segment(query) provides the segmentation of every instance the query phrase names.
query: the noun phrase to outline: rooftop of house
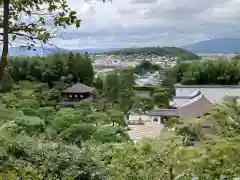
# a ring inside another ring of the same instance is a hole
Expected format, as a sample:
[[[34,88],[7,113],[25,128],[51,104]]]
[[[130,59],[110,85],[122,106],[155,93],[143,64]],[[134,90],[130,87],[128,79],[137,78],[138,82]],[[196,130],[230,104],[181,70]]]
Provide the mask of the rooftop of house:
[[[93,88],[85,85],[81,83],[78,83],[68,88],[61,92],[64,93],[83,93],[92,92],[93,90]]]
[[[203,95],[205,94],[200,93],[202,94],[200,94],[197,96],[183,103],[179,108],[190,105],[196,102],[200,101],[200,100],[205,98],[209,103],[210,104],[212,103]]]
[[[214,85],[209,85],[211,84],[207,85],[189,85],[179,84],[180,83],[174,85],[176,89],[177,88],[239,88],[240,90],[240,84],[236,85],[216,85],[218,84]]]

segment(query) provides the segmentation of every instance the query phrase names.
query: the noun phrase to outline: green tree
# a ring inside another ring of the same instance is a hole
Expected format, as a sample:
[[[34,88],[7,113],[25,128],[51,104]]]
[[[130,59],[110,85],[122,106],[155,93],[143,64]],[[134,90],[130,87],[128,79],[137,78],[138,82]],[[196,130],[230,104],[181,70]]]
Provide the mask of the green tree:
[[[115,142],[119,143],[124,142],[129,140],[129,136],[128,135],[123,128],[115,126],[101,126],[96,129],[97,130],[93,133],[92,138],[93,140],[100,143],[108,143]]]
[[[31,136],[36,135],[39,133],[42,133],[45,129],[45,124],[43,120],[42,120],[38,117],[22,116],[24,117],[19,117],[19,118],[15,120],[15,122],[18,126],[19,130],[19,132],[24,132]]]
[[[79,146],[85,141],[90,139],[96,128],[94,125],[90,124],[72,124],[70,127],[63,131],[58,135],[58,139],[59,138],[67,142],[68,143],[74,143]]]
[[[80,77],[80,82],[81,82],[87,85],[91,85],[93,84],[94,76],[94,71],[93,67],[92,62],[88,54],[86,52],[85,55],[84,55],[82,63],[80,63],[81,70],[79,75]]]
[[[6,92],[10,91],[13,87],[14,83],[14,81],[11,76],[7,71],[4,71],[4,72],[1,78],[0,85],[0,92]]]
[[[56,74],[58,77],[65,76],[68,74],[66,73],[64,67],[64,63],[61,57],[62,55],[58,53],[57,53],[55,54],[54,54],[52,58],[53,58],[53,62],[52,62],[53,64],[53,68],[56,72]]]
[[[106,168],[101,164],[100,159],[95,156],[94,159],[94,152],[91,148],[97,149],[97,146],[85,146],[81,148],[73,144],[69,145],[61,142],[55,143],[47,141],[41,141],[35,137],[31,137],[24,135],[10,136],[6,134],[5,135],[1,134],[1,145],[2,153],[1,158],[5,159],[1,162],[0,175],[8,172],[14,175],[20,175],[19,180],[20,177],[28,179],[37,179],[39,178],[48,180],[53,179],[108,179],[107,177]],[[22,174],[15,173],[14,168],[18,168],[19,171],[28,169],[28,172],[21,171]],[[9,172],[11,169],[14,172]],[[5,165],[5,168],[2,166]]]
[[[160,108],[167,108],[169,105],[169,98],[167,93],[155,93],[153,96],[153,100],[155,105]]]
[[[77,28],[80,27],[80,20],[77,16],[77,13],[69,8],[67,1],[63,0],[58,1],[54,0],[50,1],[45,0],[33,2],[28,0],[23,2],[20,0],[13,1],[5,0],[0,2],[3,7],[4,5],[4,10],[1,19],[3,23],[3,43],[2,54],[0,64],[0,74],[2,75],[6,66],[7,66],[8,46],[9,40],[8,35],[11,34],[11,40],[13,41],[20,37],[24,37],[26,40],[26,45],[27,49],[32,49],[36,41],[46,44],[51,38],[55,37],[55,35],[50,29],[46,27],[46,24],[52,24],[57,27],[61,27],[65,28],[68,26],[75,25]],[[29,18],[33,17],[37,21],[31,22],[21,22],[23,12]],[[105,2],[105,0],[102,1]]]
[[[50,138],[51,139],[55,139],[57,135],[69,127],[73,124],[78,124],[83,121],[83,115],[81,112],[74,110],[76,109],[70,108],[66,108],[64,109],[60,109],[56,114],[54,118],[50,124],[51,125],[48,125],[46,132],[46,136]]]
[[[52,107],[40,107],[37,111],[39,117],[44,120],[45,124],[47,125],[54,119],[55,113],[56,113],[54,108]]]
[[[127,126],[126,122],[124,118],[124,114],[120,111],[116,110],[108,110],[107,112],[112,122],[113,126],[116,124],[126,127],[124,126]]]
[[[154,103],[152,97],[135,97],[134,100],[134,107],[135,111],[146,112],[154,108]]]
[[[75,11],[70,10],[66,1],[63,0],[59,1],[44,1],[40,2],[24,1],[16,0],[18,1],[2,1],[2,6],[4,3],[4,12],[2,17],[4,32],[3,54],[2,55],[0,67],[1,73],[7,64],[8,46],[8,33],[12,35],[12,41],[19,37],[23,37],[27,39],[27,45],[28,49],[32,48],[36,40],[37,40],[43,43],[47,43],[54,35],[48,28],[44,27],[47,21],[49,21],[58,27],[65,27],[68,25],[75,25],[76,27],[80,27],[80,20],[77,16]],[[20,14],[24,12],[28,17],[34,17],[38,19],[34,22],[26,23],[22,23]],[[39,6],[39,3],[44,4],[44,7]],[[49,13],[44,14],[45,11]],[[55,18],[51,18],[52,15]]]
[[[104,82],[102,78],[98,76],[97,76],[94,81],[94,87],[101,91],[103,90]]]
[[[119,96],[119,100],[120,108],[126,113],[133,107],[134,101],[134,94],[133,87],[134,89],[135,80],[133,70],[132,68],[127,68],[129,69],[124,69],[119,72],[120,85],[119,90],[120,88]]]
[[[226,98],[224,103],[219,105],[214,106],[214,107],[212,111],[208,116],[204,117],[204,122],[208,123],[213,132],[214,133],[219,136],[224,137],[234,137],[240,135],[240,107],[238,97],[229,97],[227,98]]]
[[[56,76],[55,72],[50,69],[47,69],[43,72],[42,77],[43,82],[46,82],[51,90],[52,86],[53,88],[53,82],[57,80],[57,76]]]
[[[225,85],[234,84],[238,84],[240,80],[240,72],[239,67],[240,65],[239,60],[234,59],[236,60],[223,60],[217,61],[219,60],[203,61],[197,61],[185,63],[181,63],[176,66],[173,70],[176,80],[178,83],[187,84],[220,84]]]
[[[91,103],[90,102],[86,100],[83,100],[79,102],[74,104],[74,108],[83,114],[83,116],[85,116],[92,113]]]
[[[115,72],[111,72],[106,75],[106,78],[104,84],[104,95],[107,100],[113,104],[116,103],[119,97],[120,84],[119,77],[117,73],[117,72],[113,71]]]
[[[71,73],[73,76],[73,81],[76,83],[78,80],[78,69],[76,67],[76,59],[73,53],[71,52],[70,52],[68,57],[67,64],[68,69],[68,73]]]

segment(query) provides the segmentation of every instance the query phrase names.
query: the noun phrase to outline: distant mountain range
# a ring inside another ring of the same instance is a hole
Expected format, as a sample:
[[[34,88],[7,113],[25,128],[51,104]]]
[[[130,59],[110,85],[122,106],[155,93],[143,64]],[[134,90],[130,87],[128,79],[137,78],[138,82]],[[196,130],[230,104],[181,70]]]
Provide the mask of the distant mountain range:
[[[240,38],[218,38],[214,39],[201,41],[193,44],[182,46],[182,48],[188,51],[190,51],[194,53],[239,53],[240,51]]]
[[[82,54],[86,52],[91,53],[103,53],[103,52],[119,50],[119,48],[100,49],[73,49],[73,50],[61,48],[51,47],[53,48],[49,48],[35,47],[36,51],[32,50],[28,50],[22,49],[19,47],[11,47],[13,48],[9,48],[9,56],[45,56],[50,55],[56,53],[70,53],[70,52],[74,53],[78,53]]]
[[[115,55],[119,54],[123,55],[140,54],[154,54],[160,56],[177,56],[185,60],[199,59],[199,56],[196,55],[181,48],[173,47],[153,47],[133,48],[126,48],[122,49],[118,48],[98,49],[76,49],[72,50],[61,48],[51,47],[53,48],[49,48],[35,47],[36,51],[32,50],[28,50],[22,49],[19,47],[12,47],[14,48],[9,48],[9,56],[45,56],[50,55],[56,53],[71,53],[69,52],[84,54],[82,53],[88,52],[89,54],[96,53],[115,54]]]
[[[180,48],[172,47],[171,46],[169,51],[168,47],[163,47],[159,49],[157,49],[157,54],[165,54],[165,52],[171,51],[172,54],[172,50],[176,53],[176,52],[187,53],[193,52],[194,53],[240,53],[240,38],[215,38],[217,39],[206,40],[198,42],[193,44],[185,45]],[[77,49],[73,49],[73,50],[61,48],[57,48],[53,47],[49,48],[36,47],[36,51],[30,50],[24,50],[19,48],[21,47],[12,47],[14,48],[9,48],[9,56],[35,56],[37,55],[42,56],[46,56],[57,52],[62,53],[71,53],[69,52],[78,53],[82,53],[80,54],[87,52],[91,54],[92,53],[97,53],[112,52],[116,53],[122,52],[120,53],[130,54],[134,51],[135,52],[143,51],[145,52],[154,51],[155,54],[156,49],[153,48],[155,47],[133,48],[122,49],[120,48],[97,48]],[[177,48],[175,49],[173,50],[173,48]]]

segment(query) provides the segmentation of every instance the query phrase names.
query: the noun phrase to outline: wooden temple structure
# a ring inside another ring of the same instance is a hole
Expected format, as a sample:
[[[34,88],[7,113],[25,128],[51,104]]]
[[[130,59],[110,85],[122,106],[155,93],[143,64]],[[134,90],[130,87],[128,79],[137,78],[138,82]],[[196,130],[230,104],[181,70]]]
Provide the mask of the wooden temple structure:
[[[61,106],[65,106],[70,107],[74,105],[74,103],[78,102],[82,100],[90,98],[92,94],[93,90],[93,88],[87,86],[81,83],[78,83],[68,88],[61,92],[61,96],[60,103]]]

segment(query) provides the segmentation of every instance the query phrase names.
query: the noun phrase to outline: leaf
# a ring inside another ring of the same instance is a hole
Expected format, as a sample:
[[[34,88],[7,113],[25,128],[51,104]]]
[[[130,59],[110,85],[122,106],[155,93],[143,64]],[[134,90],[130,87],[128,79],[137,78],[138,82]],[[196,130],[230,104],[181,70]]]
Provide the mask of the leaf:
[[[12,37],[12,41],[15,41],[16,37],[16,35],[13,35]]]

